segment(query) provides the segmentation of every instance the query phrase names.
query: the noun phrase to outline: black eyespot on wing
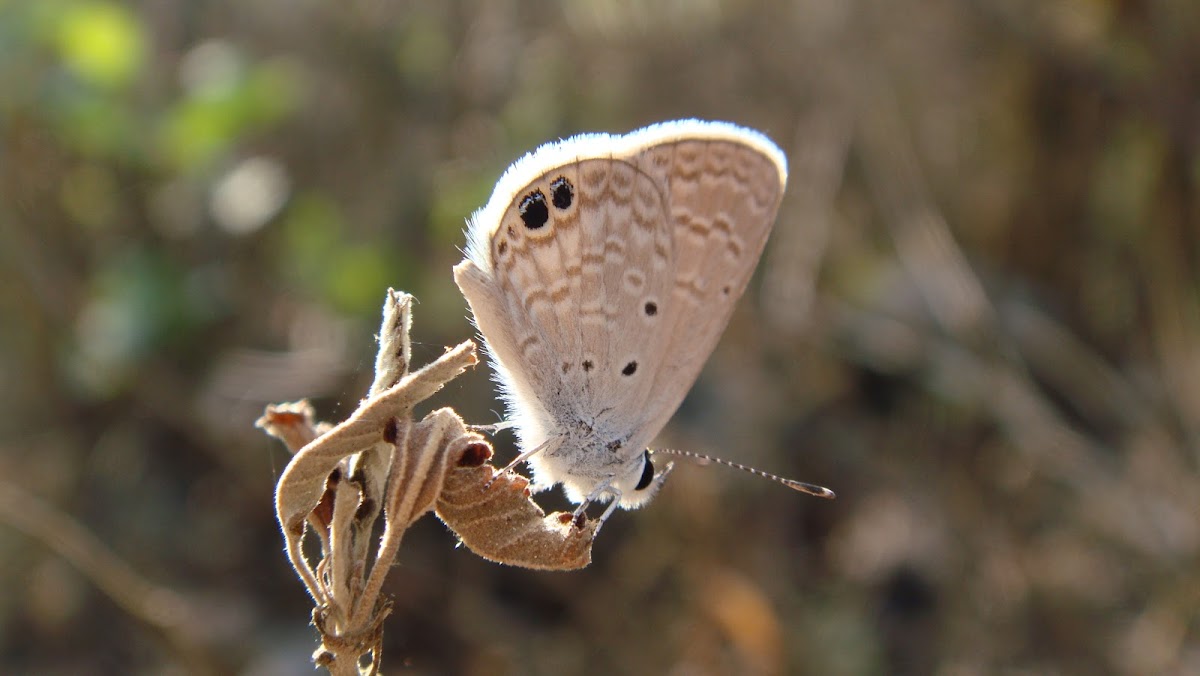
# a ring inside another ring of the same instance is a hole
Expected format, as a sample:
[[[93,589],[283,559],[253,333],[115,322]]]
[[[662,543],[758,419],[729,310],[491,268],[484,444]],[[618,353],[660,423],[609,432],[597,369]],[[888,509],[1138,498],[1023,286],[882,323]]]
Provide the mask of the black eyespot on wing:
[[[638,366],[636,361],[629,361],[622,370],[622,374],[626,376],[632,376],[636,371]]]
[[[574,196],[574,186],[564,177],[559,177],[553,181],[550,185],[552,193],[552,201],[555,207],[561,210],[569,208],[573,202]]]
[[[658,311],[658,304],[652,301],[647,301],[644,306],[644,311],[647,316],[655,316]]]
[[[654,477],[654,468],[650,456],[649,451],[644,452],[644,459],[643,472],[638,482],[635,487],[635,490],[643,490],[652,484]]]
[[[526,227],[530,229],[537,229],[543,227],[550,218],[545,196],[542,191],[538,190],[524,196],[519,205],[519,214]]]

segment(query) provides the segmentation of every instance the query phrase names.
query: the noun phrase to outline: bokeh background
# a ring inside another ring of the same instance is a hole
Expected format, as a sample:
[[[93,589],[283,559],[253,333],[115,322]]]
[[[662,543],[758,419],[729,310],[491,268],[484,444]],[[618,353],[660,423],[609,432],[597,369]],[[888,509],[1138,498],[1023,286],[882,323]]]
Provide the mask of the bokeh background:
[[[286,563],[272,509],[272,490],[288,453],[251,426],[266,403],[310,397],[326,420],[346,417],[369,386],[379,312],[387,286],[415,293],[415,358],[422,363],[473,334],[449,268],[461,258],[462,227],[507,164],[539,143],[583,131],[621,131],[679,116],[725,119],[764,130],[790,155],[790,187],[758,274],[703,375],[660,441],[833,487],[840,497],[827,503],[724,469],[681,465],[652,505],[609,521],[585,572],[539,574],[480,561],[430,516],[409,531],[387,589],[396,602],[386,626],[385,672],[421,674],[1197,674],[1200,664],[1200,5],[1191,0],[509,1],[0,0],[0,672],[17,674],[310,673],[309,600]],[[428,406],[453,405],[471,421],[494,422],[500,410],[483,367],[454,382]],[[78,541],[110,553],[79,568]],[[498,436],[500,457],[511,457],[511,438]]]

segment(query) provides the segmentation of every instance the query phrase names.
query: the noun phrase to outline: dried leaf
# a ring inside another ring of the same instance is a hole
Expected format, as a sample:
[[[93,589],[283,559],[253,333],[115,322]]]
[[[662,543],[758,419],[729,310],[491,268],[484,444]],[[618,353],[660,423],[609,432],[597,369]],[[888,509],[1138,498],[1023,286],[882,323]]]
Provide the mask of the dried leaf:
[[[465,436],[459,448],[450,449],[455,461],[447,471],[436,509],[437,515],[461,540],[470,550],[489,561],[539,570],[573,570],[585,567],[591,562],[591,547],[599,521],[585,519],[578,525],[570,512],[557,512],[547,515],[531,498],[528,478],[509,472],[500,473],[488,461],[493,453],[483,438],[474,434]]]

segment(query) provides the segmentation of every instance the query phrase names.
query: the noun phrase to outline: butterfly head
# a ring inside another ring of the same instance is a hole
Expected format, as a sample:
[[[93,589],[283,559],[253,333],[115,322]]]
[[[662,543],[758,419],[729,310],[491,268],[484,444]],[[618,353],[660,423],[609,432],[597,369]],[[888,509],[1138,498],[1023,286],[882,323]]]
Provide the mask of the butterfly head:
[[[652,461],[650,451],[646,450],[640,456],[636,456],[624,474],[615,478],[612,483],[613,487],[620,492],[620,506],[625,509],[635,509],[649,501],[658,491],[666,477],[673,467],[673,463],[668,463],[661,471],[657,471]]]

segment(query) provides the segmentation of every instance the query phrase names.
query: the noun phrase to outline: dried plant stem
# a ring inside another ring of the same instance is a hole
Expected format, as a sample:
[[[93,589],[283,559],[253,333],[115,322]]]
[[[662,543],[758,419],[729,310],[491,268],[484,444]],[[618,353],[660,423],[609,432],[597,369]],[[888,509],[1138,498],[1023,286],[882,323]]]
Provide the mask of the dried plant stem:
[[[284,531],[289,535],[287,551],[293,566],[318,603],[322,602],[320,587],[300,548],[305,520],[321,500],[326,490],[326,481],[342,459],[378,444],[389,422],[408,419],[415,405],[432,395],[448,381],[476,362],[475,345],[468,341],[448,352],[439,359],[376,397],[367,400],[350,418],[298,451],[282,475],[277,488],[277,512]]]
[[[373,611],[389,567],[398,552],[403,534],[416,519],[433,509],[441,489],[447,459],[451,456],[451,445],[467,433],[461,421],[450,409],[439,409],[415,426],[402,454],[394,460],[392,477],[388,487],[387,518],[376,561],[387,561],[389,566],[374,565],[351,618],[351,625],[360,625],[366,621],[367,614]]]
[[[316,604],[312,617],[323,641],[313,660],[334,674],[358,674],[362,656],[370,654],[370,673],[379,669],[383,620],[390,611],[390,602],[380,597],[383,583],[397,553],[403,532],[417,518],[433,509],[439,496],[451,442],[468,435],[459,417],[447,408],[413,424],[413,408],[477,362],[474,343],[464,342],[421,370],[409,374],[412,297],[390,289],[384,307],[375,379],[368,396],[348,420],[321,433],[310,406],[304,402],[269,407],[258,425],[287,444],[295,454],[276,486],[276,508],[290,562]],[[304,555],[302,544],[308,525],[319,535],[322,557],[314,567]],[[383,537],[372,557],[372,527],[379,512],[386,513]]]
[[[307,401],[269,406],[257,425],[284,442],[295,454],[276,486],[276,508],[290,561],[315,603],[312,620],[323,640],[312,660],[335,675],[361,674],[363,656],[371,656],[368,673],[376,673],[380,667],[383,624],[392,607],[381,591],[407,528],[423,515],[434,510],[470,549],[490,560],[545,570],[565,570],[586,567],[598,523],[561,512],[547,515],[531,500],[527,479],[507,473],[500,474],[488,463],[493,452],[482,436],[468,430],[457,413],[445,407],[413,423],[413,408],[476,362],[475,345],[466,341],[415,373],[409,374],[410,354],[411,296],[389,290],[380,336],[375,379],[368,397],[346,421],[329,429],[317,424]],[[309,527],[320,537],[321,557],[314,567],[306,558],[301,544]],[[383,534],[372,557],[372,526],[379,513],[385,514]]]

